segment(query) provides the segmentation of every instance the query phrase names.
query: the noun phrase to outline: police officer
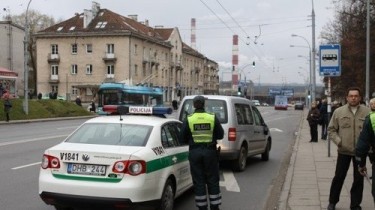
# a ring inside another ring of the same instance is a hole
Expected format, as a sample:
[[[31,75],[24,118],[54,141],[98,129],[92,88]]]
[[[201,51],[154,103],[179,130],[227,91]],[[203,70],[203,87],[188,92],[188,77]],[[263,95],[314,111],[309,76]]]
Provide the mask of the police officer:
[[[367,176],[366,159],[367,155],[368,155],[372,164],[372,171],[373,177],[375,173],[374,154],[373,152],[375,148],[375,98],[374,98],[370,100],[370,104],[371,112],[365,119],[362,130],[358,139],[358,141],[356,147],[356,159],[358,166],[359,173],[364,176]],[[373,180],[372,182],[372,193],[375,204],[375,183]]]
[[[221,203],[221,196],[219,184],[219,170],[217,146],[217,140],[223,138],[224,132],[222,127],[217,117],[213,114],[204,111],[205,97],[198,95],[193,100],[193,104],[195,109],[194,113],[188,116],[184,121],[182,126],[180,140],[184,143],[189,143],[189,156],[190,168],[194,186],[196,207],[197,206],[199,210],[207,210],[208,204],[207,200],[206,185],[208,190],[208,198],[211,210],[218,210]]]

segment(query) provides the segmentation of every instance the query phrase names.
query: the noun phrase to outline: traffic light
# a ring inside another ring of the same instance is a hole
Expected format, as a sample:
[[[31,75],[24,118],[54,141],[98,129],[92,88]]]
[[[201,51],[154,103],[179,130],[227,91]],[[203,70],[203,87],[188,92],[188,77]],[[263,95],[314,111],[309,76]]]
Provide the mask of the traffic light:
[[[242,91],[241,93],[241,87],[238,87],[238,91],[237,94],[240,95],[241,95]]]

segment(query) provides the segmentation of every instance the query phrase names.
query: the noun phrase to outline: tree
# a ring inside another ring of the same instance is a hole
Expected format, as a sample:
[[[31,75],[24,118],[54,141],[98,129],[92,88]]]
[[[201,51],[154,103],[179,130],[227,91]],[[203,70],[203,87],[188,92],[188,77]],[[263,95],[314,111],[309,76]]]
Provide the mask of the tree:
[[[331,84],[333,97],[340,98],[345,97],[347,88],[353,86],[357,86],[364,90],[365,90],[365,86],[366,52],[366,6],[367,0],[340,0],[340,7],[336,7],[336,13],[335,20],[327,24],[321,34],[322,39],[328,44],[338,43],[341,44],[341,77],[331,77]],[[370,81],[374,81],[375,77],[375,61],[372,58],[370,68]],[[371,25],[374,25],[374,5],[371,5]],[[370,33],[372,44],[375,39],[375,29],[371,29]],[[373,45],[370,45],[371,59],[375,54]],[[370,84],[370,90],[374,90],[375,84]],[[328,77],[323,80],[327,82]]]
[[[36,56],[36,41],[34,37],[33,38],[33,34],[37,32],[55,24],[56,23],[55,19],[51,16],[44,15],[37,11],[32,9],[28,11],[29,36],[29,44],[28,49],[30,57],[30,59],[28,62],[29,69],[30,68],[34,70],[29,72],[29,79],[28,83],[29,85],[29,89],[30,87],[35,90],[36,90],[36,77],[37,73]],[[26,11],[19,15],[9,15],[2,18],[9,20],[10,20],[14,23],[19,25],[25,27],[25,23]],[[36,95],[36,92],[33,94]]]

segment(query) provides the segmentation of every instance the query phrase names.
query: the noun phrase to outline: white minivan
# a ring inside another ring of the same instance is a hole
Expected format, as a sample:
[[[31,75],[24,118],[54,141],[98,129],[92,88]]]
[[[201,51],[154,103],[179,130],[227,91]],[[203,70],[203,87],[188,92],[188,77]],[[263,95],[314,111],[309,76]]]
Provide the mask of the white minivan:
[[[205,110],[208,112],[215,113],[222,125],[224,130],[224,138],[218,141],[219,146],[221,147],[220,158],[222,160],[229,160],[233,161],[233,169],[237,171],[244,171],[247,164],[247,158],[251,156],[260,155],[262,160],[266,161],[269,159],[269,155],[272,143],[272,140],[269,129],[262,117],[260,112],[251,101],[245,98],[233,96],[211,95],[203,95],[205,98]],[[193,99],[196,95],[184,96],[178,111],[177,118],[182,121],[190,114],[194,113]]]

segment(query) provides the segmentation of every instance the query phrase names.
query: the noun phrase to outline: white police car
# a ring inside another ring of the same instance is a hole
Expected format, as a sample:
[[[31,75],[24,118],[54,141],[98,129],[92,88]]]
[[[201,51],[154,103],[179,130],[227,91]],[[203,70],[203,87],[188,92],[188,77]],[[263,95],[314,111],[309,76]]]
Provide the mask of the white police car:
[[[54,205],[57,210],[87,207],[103,209],[133,209],[140,206],[152,206],[164,210],[172,210],[175,198],[193,186],[192,182],[188,159],[188,146],[179,144],[178,138],[181,122],[172,118],[164,118],[157,115],[173,111],[169,108],[135,107],[126,107],[126,111],[134,113],[142,113],[147,115],[135,115],[103,116],[91,119],[85,122],[61,143],[46,150],[43,156],[39,178],[39,195],[46,204]]]

